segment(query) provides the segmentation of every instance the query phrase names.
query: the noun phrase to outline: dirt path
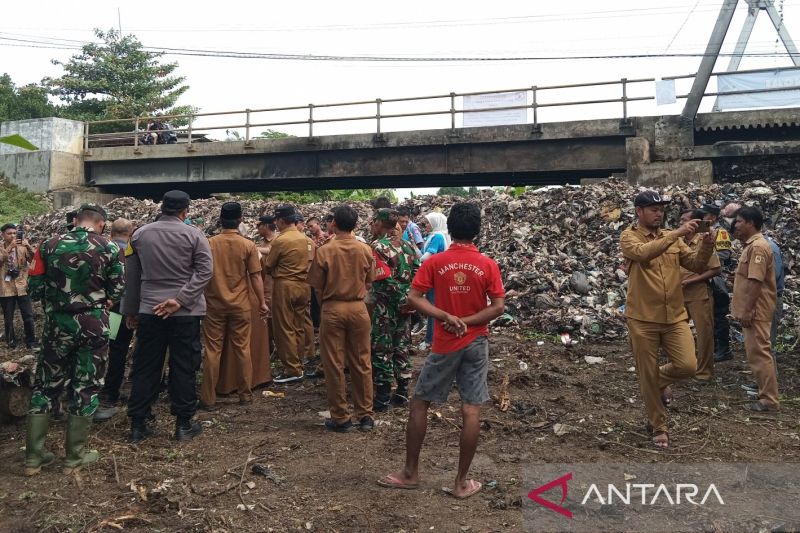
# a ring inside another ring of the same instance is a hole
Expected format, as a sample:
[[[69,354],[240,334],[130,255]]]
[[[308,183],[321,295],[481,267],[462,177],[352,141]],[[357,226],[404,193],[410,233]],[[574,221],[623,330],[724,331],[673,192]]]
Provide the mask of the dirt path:
[[[800,353],[782,354],[779,358],[781,392],[787,400],[777,416],[754,416],[740,407],[747,399],[739,386],[752,380],[740,351],[733,361],[718,366],[718,383],[712,387],[677,386],[672,410],[673,450],[665,453],[653,449],[646,434],[631,355],[623,343],[604,345],[583,344],[567,349],[548,340],[543,346],[509,330],[502,330],[491,340],[491,392],[496,395],[505,374],[509,375],[512,407],[507,413],[488,405],[482,415],[482,435],[472,474],[486,484],[486,490],[466,502],[445,496],[440,488],[451,483],[457,466],[459,410],[457,393],[432,412],[421,463],[422,487],[416,491],[391,491],[377,487],[375,480],[403,463],[405,408],[381,417],[374,433],[331,434],[324,430],[319,412],[325,410],[324,383],[308,381],[298,387],[269,389],[287,392],[284,399],[258,397],[252,406],[225,405],[217,412],[199,415],[205,426],[203,436],[181,446],[171,439],[173,421],[163,400],[157,407],[156,435],[137,448],[126,445],[127,420],[122,414],[104,424],[94,426],[90,445],[101,452],[101,461],[75,478],[66,478],[53,466],[31,480],[21,476],[24,421],[0,427],[0,457],[4,465],[0,479],[0,531],[140,531],[388,531],[522,531],[521,501],[529,489],[522,479],[524,466],[536,462],[620,462],[797,461],[800,457]],[[62,455],[63,424],[53,424],[48,446]],[[274,480],[252,473],[247,459],[270,468]],[[605,363],[587,365],[585,355],[605,357]],[[557,437],[554,425],[567,432]]]

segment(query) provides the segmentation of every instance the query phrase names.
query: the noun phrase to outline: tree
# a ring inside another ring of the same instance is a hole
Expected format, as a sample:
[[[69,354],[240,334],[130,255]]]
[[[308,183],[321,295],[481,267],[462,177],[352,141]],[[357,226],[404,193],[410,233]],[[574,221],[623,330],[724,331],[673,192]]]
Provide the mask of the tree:
[[[176,106],[177,100],[190,88],[183,84],[185,77],[172,75],[178,66],[176,62],[162,63],[159,58],[164,54],[146,51],[138,38],[133,35],[122,36],[115,30],[103,31],[95,29],[95,34],[102,42],[83,45],[81,53],[72,56],[67,62],[53,60],[53,64],[60,65],[64,68],[64,74],[58,78],[46,78],[43,82],[50,92],[66,103],[61,116],[83,121],[118,119],[129,119],[139,116],[187,114],[196,111],[190,106]],[[126,129],[131,129],[131,122],[124,122],[96,127],[95,131]],[[187,120],[169,120],[174,125],[184,125]]]
[[[462,187],[442,187],[437,191],[437,195],[453,195],[458,196],[465,197],[469,196],[469,192]]]
[[[0,78],[0,120],[21,120],[54,116],[58,112],[48,99],[48,92],[46,88],[33,84],[16,87],[11,78],[8,74],[3,74]]]

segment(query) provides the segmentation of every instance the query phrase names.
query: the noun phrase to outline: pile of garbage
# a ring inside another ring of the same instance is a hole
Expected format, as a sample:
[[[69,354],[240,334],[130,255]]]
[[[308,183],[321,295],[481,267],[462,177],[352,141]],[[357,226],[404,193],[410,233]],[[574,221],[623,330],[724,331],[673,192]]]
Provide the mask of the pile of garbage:
[[[508,293],[507,310],[518,326],[548,333],[570,332],[592,338],[625,338],[624,323],[620,309],[625,300],[626,277],[619,248],[619,236],[634,220],[633,198],[639,189],[623,181],[610,180],[585,186],[549,186],[515,195],[493,190],[482,190],[472,201],[480,202],[484,217],[478,245],[482,252],[494,258],[500,266]],[[781,246],[787,271],[784,321],[785,333],[796,336],[800,323],[797,253],[800,246],[800,181],[733,183],[702,186],[685,185],[668,187],[661,192],[672,197],[667,216],[667,226],[675,226],[682,210],[717,201],[734,201],[761,207],[767,218],[766,229]],[[159,205],[153,201],[119,198],[106,205],[111,219],[122,216],[143,224],[152,221],[159,212]],[[210,234],[214,234],[220,207],[224,200],[212,198],[192,201],[189,216],[194,224]],[[66,209],[24,221],[30,237],[42,239],[64,231]],[[450,206],[464,198],[449,196],[421,196],[403,202],[417,218],[435,209],[447,212]],[[278,201],[241,200],[245,216],[246,236],[255,239],[257,217],[274,209]],[[352,204],[359,214],[358,235],[370,239],[369,222],[373,209],[366,201]],[[306,217],[325,217],[337,203],[327,202],[298,206]]]

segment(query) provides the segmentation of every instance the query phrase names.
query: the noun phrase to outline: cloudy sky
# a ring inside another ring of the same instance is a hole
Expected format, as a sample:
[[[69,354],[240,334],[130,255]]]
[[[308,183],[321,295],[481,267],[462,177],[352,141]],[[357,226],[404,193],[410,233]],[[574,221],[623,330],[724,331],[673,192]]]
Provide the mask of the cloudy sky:
[[[658,78],[695,72],[723,0],[565,0],[560,2],[495,0],[491,2],[410,0],[400,3],[306,1],[282,2],[169,2],[121,3],[105,0],[70,3],[42,1],[4,3],[0,20],[0,72],[7,72],[19,86],[61,73],[50,59],[67,60],[81,42],[93,40],[92,28],[121,28],[124,33],[134,33],[147,46],[181,52],[164,58],[180,62],[179,72],[191,87],[180,103],[195,105],[205,112],[394,98],[632,78]],[[768,56],[743,58],[741,69],[792,65],[779,42],[765,13],[760,15],[746,52]],[[541,121],[620,116],[619,105],[543,109]],[[449,116],[383,121],[383,131],[449,127]],[[315,135],[374,131],[374,120],[315,125]],[[542,100],[555,101],[617,96],[617,87],[601,90],[550,91]],[[800,39],[800,0],[775,0],[787,29]],[[270,54],[334,56],[402,57],[409,61],[369,61],[269,59]],[[383,114],[449,108],[449,101],[441,100],[416,104],[384,104]],[[681,104],[656,107],[653,103],[631,103],[631,114],[678,114]],[[731,52],[747,12],[742,0],[722,52]],[[374,114],[374,106],[330,110],[326,116]],[[267,122],[304,119],[303,115],[276,114],[253,117]],[[653,83],[645,83],[631,89],[630,95],[653,95]],[[307,135],[306,127],[275,128],[297,135]],[[263,54],[256,58],[226,57],[231,52]],[[689,91],[690,80],[678,84],[678,93]],[[718,60],[718,71],[727,68],[728,58]],[[442,62],[441,58],[461,58],[466,60]],[[220,118],[205,125],[223,125]],[[710,98],[700,110],[711,108]],[[503,59],[482,62],[479,58]]]

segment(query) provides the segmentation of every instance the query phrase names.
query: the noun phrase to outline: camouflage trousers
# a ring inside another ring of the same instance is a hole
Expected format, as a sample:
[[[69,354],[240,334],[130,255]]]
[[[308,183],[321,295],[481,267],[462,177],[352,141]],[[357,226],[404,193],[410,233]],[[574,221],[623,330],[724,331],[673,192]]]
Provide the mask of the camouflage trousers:
[[[399,306],[378,300],[372,314],[371,353],[374,384],[393,384],[395,380],[407,380],[411,378],[412,372],[412,365],[410,353],[411,336],[410,315],[398,313]]]
[[[80,313],[51,312],[45,319],[41,351],[38,358],[33,393],[30,403],[29,413],[47,413],[51,411],[54,403],[67,388],[68,410],[70,414],[81,416],[92,416],[99,405],[98,394],[101,388],[106,368],[108,353],[109,319],[107,311],[100,309],[95,309]]]

